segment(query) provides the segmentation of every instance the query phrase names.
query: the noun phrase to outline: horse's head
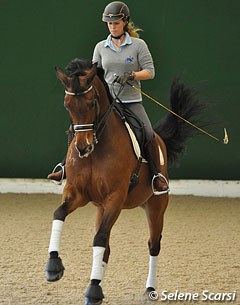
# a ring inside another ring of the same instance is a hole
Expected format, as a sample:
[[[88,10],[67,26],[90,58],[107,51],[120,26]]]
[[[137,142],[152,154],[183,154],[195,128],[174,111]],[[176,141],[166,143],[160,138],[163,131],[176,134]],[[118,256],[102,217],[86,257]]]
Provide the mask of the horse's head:
[[[92,83],[96,73],[96,65],[92,65],[92,64],[83,60],[74,59],[67,67],[66,74],[59,68],[55,68],[58,79],[64,84],[65,88],[64,106],[68,110],[75,134],[75,146],[80,158],[87,157],[94,149],[94,145],[96,142],[96,127],[98,116],[98,104],[96,91]]]

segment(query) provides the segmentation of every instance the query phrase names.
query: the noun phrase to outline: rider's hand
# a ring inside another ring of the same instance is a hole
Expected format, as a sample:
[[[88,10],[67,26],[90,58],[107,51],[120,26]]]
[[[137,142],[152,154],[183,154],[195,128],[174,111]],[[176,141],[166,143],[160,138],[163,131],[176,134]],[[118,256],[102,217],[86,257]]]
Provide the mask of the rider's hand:
[[[117,77],[115,81],[116,82],[122,85],[122,86],[127,85],[125,84],[129,81],[133,81],[135,79],[135,75],[132,71],[131,73],[126,72],[122,75],[118,76]]]

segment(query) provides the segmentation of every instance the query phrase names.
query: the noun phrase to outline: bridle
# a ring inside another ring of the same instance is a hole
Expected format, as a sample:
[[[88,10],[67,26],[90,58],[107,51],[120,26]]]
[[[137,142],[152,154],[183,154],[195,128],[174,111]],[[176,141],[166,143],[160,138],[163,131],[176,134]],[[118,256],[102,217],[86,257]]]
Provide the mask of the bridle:
[[[73,130],[76,132],[85,131],[89,131],[93,130],[94,124],[95,123],[90,123],[92,124],[83,124],[79,125],[75,124],[72,124]],[[65,89],[65,94],[72,96],[78,96],[83,95],[87,93],[93,89],[93,88],[92,84],[88,89],[82,92],[76,93],[70,92],[66,90]],[[94,94],[94,107],[96,103],[95,98],[95,91]]]
[[[91,91],[92,89],[94,92],[94,99],[93,97],[95,112],[96,110],[95,119],[93,123],[85,124],[72,124],[72,129],[74,133],[79,132],[93,131],[93,141],[92,145],[97,144],[98,141],[96,136],[97,130],[98,121],[99,117],[98,104],[97,93],[95,87],[94,88],[92,84],[89,88],[84,91],[75,93],[74,92],[70,92],[66,90],[65,89],[65,94],[72,96],[78,96],[83,95]]]
[[[94,148],[94,145],[98,143],[100,136],[101,136],[106,125],[111,112],[113,109],[115,102],[114,104],[114,100],[110,105],[107,110],[101,118],[99,117],[100,113],[99,102],[98,104],[99,95],[96,89],[92,84],[89,88],[84,91],[75,93],[65,90],[65,94],[72,96],[78,96],[83,95],[93,90],[94,97],[93,98],[94,105],[95,111],[95,119],[93,123],[83,124],[72,124],[72,129],[74,133],[80,132],[93,131],[93,140],[92,145]]]

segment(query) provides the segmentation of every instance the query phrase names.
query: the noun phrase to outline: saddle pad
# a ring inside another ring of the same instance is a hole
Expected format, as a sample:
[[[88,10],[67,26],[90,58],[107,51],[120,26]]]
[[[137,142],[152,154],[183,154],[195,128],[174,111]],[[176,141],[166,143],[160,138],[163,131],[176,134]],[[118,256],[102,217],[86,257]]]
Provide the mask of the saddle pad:
[[[138,160],[141,156],[142,159],[142,162],[148,163],[148,161],[142,157],[142,155],[139,144],[134,133],[129,124],[126,121],[124,122],[129,134],[132,144],[134,152]],[[164,157],[161,149],[159,145],[158,147],[159,147],[160,160],[160,164],[163,165],[164,165]]]
[[[124,122],[129,134],[131,140],[135,155],[136,155],[137,159],[142,158],[142,162],[148,163],[148,161],[142,157],[142,155],[139,144],[134,133],[131,128],[129,124],[126,121]]]

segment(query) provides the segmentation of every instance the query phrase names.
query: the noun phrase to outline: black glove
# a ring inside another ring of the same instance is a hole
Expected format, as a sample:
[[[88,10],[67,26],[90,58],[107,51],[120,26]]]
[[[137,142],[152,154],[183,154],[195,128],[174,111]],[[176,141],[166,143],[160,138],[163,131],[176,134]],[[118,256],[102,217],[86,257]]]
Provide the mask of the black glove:
[[[116,80],[115,78],[115,82],[116,82],[122,85],[122,86],[127,85],[125,84],[129,81],[133,81],[135,78],[135,77],[134,73],[130,72],[132,73],[125,72],[123,75],[117,76]]]

